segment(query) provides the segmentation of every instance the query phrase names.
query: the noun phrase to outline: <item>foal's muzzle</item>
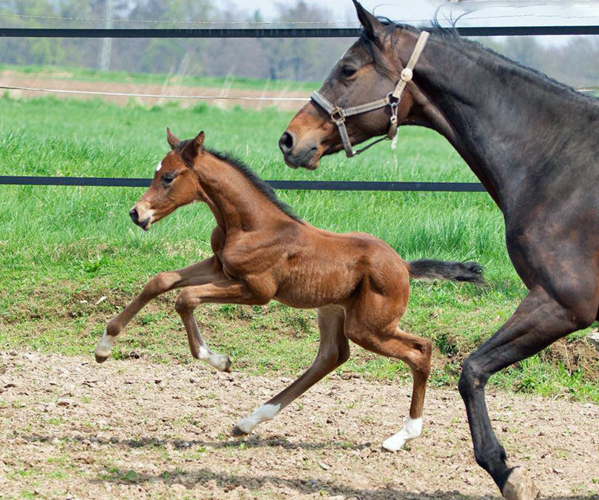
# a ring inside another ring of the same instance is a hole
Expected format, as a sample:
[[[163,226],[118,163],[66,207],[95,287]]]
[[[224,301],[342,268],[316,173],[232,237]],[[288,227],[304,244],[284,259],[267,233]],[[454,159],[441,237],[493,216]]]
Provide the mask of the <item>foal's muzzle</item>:
[[[141,220],[140,221],[140,216],[137,208],[133,207],[130,211],[129,214],[134,224],[138,225],[140,227],[146,231],[149,227],[151,216],[149,216]]]

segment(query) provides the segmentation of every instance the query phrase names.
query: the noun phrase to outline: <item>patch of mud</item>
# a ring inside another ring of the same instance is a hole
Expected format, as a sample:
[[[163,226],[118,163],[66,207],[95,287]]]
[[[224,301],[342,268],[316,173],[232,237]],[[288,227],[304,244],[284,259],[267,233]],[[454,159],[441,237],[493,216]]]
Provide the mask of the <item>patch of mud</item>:
[[[255,377],[240,373],[218,373],[203,365],[154,364],[134,359],[95,364],[91,357],[70,357],[13,351],[0,356],[0,498],[143,499],[155,498],[240,499],[347,499],[378,500],[499,498],[493,482],[474,462],[464,409],[457,391],[430,389],[427,399],[424,435],[407,450],[394,454],[381,451],[380,442],[399,430],[408,410],[410,389],[407,384],[376,382],[355,378],[345,380],[335,375],[318,384],[272,421],[262,424],[252,436],[239,440],[228,436],[234,424],[293,380],[279,377]],[[546,498],[588,498],[599,493],[599,406],[492,392],[488,397],[493,424],[513,463],[528,467]]]

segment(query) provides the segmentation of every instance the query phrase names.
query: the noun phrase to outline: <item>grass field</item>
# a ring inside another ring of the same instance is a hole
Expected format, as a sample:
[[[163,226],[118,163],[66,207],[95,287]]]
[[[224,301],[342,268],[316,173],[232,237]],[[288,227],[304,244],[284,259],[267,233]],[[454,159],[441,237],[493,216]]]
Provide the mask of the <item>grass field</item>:
[[[214,223],[209,210],[200,204],[184,207],[145,233],[131,223],[126,213],[144,189],[0,186],[0,350],[25,349],[90,355],[107,322],[157,272],[183,267],[209,255],[209,235]],[[205,129],[207,146],[235,154],[266,179],[338,180],[476,181],[472,173],[442,137],[422,129],[402,129],[398,149],[392,152],[386,143],[351,161],[339,155],[323,160],[317,172],[294,171],[284,166],[276,142],[292,115],[271,109],[260,112],[239,109],[222,110],[201,104],[184,110],[172,105],[148,108],[133,105],[121,108],[98,101],[40,99],[23,101],[0,98],[0,175],[31,175],[149,177],[166,151],[165,126],[184,139]],[[478,261],[485,265],[489,285],[482,289],[448,283],[415,283],[403,325],[408,331],[431,338],[437,349],[432,384],[455,386],[462,359],[507,319],[526,292],[512,268],[504,248],[502,215],[487,195],[480,193],[358,193],[281,191],[279,196],[313,225],[339,232],[358,230],[375,234],[390,243],[405,259],[430,258]],[[260,374],[298,374],[311,363],[316,351],[318,335],[313,311],[298,311],[273,303],[266,307],[208,306],[197,309],[197,316],[208,343],[216,350],[232,355],[235,369]],[[493,378],[492,385],[521,391],[599,401],[597,354],[577,336]],[[167,362],[190,363],[183,327],[173,308],[176,292],[171,292],[143,311],[123,334],[115,351],[116,358],[140,357]],[[376,378],[406,377],[406,367],[355,348],[351,360],[339,370]]]

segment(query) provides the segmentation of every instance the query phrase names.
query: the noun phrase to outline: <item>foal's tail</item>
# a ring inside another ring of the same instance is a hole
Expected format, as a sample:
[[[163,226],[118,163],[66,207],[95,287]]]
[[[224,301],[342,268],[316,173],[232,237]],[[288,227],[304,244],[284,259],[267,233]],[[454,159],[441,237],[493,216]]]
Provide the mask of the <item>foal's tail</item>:
[[[421,259],[422,260],[411,261],[407,263],[410,276],[416,279],[437,279],[450,280],[460,282],[469,282],[481,285],[485,283],[483,276],[483,266],[476,262],[466,262],[444,261]]]

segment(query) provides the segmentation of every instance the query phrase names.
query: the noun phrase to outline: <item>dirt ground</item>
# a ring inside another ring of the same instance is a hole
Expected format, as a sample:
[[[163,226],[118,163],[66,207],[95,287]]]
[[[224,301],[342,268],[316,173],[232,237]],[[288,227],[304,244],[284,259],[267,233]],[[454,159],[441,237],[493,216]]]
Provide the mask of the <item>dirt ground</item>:
[[[199,102],[205,102],[213,106],[228,107],[238,105],[246,108],[261,109],[268,107],[276,107],[282,110],[291,111],[298,111],[308,100],[307,92],[295,92],[287,90],[259,90],[237,89],[224,86],[220,88],[194,87],[178,85],[165,82],[166,85],[130,83],[116,83],[96,81],[83,81],[69,78],[65,75],[61,78],[53,78],[43,74],[36,74],[26,75],[16,72],[7,70],[0,72],[0,85],[68,90],[79,90],[99,92],[106,92],[137,93],[159,95],[182,95],[186,96],[199,95],[230,97],[246,96],[251,97],[295,97],[306,98],[306,101],[266,101],[229,99],[225,100],[214,100],[174,99],[183,107],[195,105]],[[52,95],[58,98],[76,98],[81,99],[100,98],[108,102],[124,105],[131,101],[146,105],[164,104],[169,99],[161,98],[134,98],[126,96],[106,96],[71,94],[59,94],[18,90],[10,90],[9,95],[14,98],[37,97]]]
[[[90,357],[72,357],[11,351],[0,355],[0,498],[112,499],[151,498],[240,499],[451,499],[498,498],[493,482],[475,465],[464,411],[457,392],[430,388],[426,409],[424,436],[411,444],[410,449],[394,454],[381,451],[380,442],[399,429],[408,409],[410,388],[405,384],[370,381],[345,375],[328,377],[271,421],[260,425],[254,434],[241,440],[228,436],[235,422],[290,383],[291,379],[257,377],[239,373],[219,373],[202,364],[151,364],[144,360],[108,361],[100,366]],[[493,392],[488,397],[493,423],[514,464],[527,465],[545,496],[552,498],[599,498],[599,406]]]

